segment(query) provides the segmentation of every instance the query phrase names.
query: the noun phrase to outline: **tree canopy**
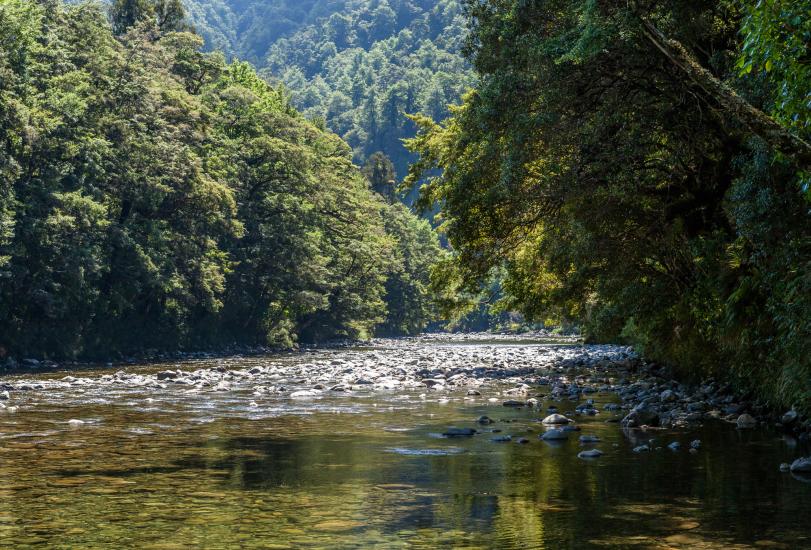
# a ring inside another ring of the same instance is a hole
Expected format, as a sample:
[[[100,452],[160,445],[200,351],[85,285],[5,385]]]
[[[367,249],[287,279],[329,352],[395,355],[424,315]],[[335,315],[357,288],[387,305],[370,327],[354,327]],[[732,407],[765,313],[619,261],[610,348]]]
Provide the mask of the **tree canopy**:
[[[414,259],[403,251],[433,250],[437,238],[410,213],[387,205],[352,163],[352,150],[340,138],[297,113],[284,89],[266,83],[249,64],[202,51],[202,38],[188,31],[178,3],[164,0],[120,0],[109,13],[100,3],[63,4],[57,1],[3,0],[0,5],[0,345],[3,354],[61,357],[109,357],[113,354],[184,348],[214,348],[234,344],[291,345],[295,340],[371,335],[379,324],[391,332],[416,330],[428,322],[427,294],[402,275],[426,266],[428,252]],[[407,292],[411,302],[403,303],[397,292]]]
[[[471,71],[461,52],[466,26],[460,0],[261,0],[189,0],[188,4],[194,25],[200,30],[210,48],[239,56],[254,63],[268,80],[284,84],[290,90],[293,103],[307,118],[321,120],[351,145],[356,163],[361,165],[375,152],[382,151],[391,158],[398,173],[403,174],[414,157],[402,146],[401,138],[413,137],[416,128],[404,115],[420,112],[437,119],[447,116],[447,105],[456,101],[473,83]]]
[[[678,366],[693,376],[720,376],[778,406],[811,403],[811,240],[808,193],[809,96],[807,2],[761,2],[751,7],[732,2],[632,2],[469,0],[465,6],[473,28],[466,47],[480,80],[444,125],[416,116],[421,132],[409,145],[422,156],[407,179],[412,185],[428,177],[420,202],[425,209],[440,203],[449,240],[456,251],[462,286],[472,292],[505,267],[504,289],[510,305],[535,320],[554,315],[582,322],[588,338],[605,341],[623,338],[640,346],[649,356]]]

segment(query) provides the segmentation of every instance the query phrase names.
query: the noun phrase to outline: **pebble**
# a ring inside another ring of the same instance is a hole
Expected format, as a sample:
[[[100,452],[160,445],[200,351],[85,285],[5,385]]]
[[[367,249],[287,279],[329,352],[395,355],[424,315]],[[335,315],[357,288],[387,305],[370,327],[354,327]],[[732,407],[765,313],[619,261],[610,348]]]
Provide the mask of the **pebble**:
[[[692,450],[697,450],[701,447],[701,443],[702,444],[700,440],[693,440],[690,445]]]
[[[68,422],[69,425],[74,426],[79,426],[85,424],[85,422],[81,420],[77,419],[70,419]]]
[[[494,423],[492,419],[487,416],[480,416],[477,420],[478,425],[479,424],[486,425]]]
[[[681,444],[677,441],[673,441],[675,442],[671,442],[668,446],[669,449],[673,451],[677,451],[681,449]]]
[[[649,446],[647,444],[643,444],[634,448],[632,452],[637,453],[647,452],[651,450]]]

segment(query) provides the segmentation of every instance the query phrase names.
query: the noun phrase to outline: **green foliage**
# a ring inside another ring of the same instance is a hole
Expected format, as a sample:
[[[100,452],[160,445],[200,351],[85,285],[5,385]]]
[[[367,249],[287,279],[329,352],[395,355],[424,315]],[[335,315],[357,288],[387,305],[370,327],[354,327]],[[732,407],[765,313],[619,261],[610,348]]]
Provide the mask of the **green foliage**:
[[[507,269],[502,286],[507,306],[520,309],[531,322],[548,318],[579,321],[592,341],[627,339],[653,358],[674,364],[691,376],[715,375],[753,392],[773,405],[808,407],[811,384],[809,274],[809,210],[796,185],[804,176],[799,166],[777,152],[786,144],[763,141],[777,133],[757,132],[721,94],[732,88],[750,101],[749,112],[771,123],[770,113],[802,139],[808,139],[803,102],[811,85],[807,71],[793,66],[807,62],[805,23],[787,15],[807,9],[802,3],[759,2],[743,16],[735,4],[724,2],[659,2],[642,9],[636,2],[547,1],[467,1],[472,30],[467,47],[481,83],[443,125],[415,116],[421,133],[407,144],[421,156],[406,180],[412,186],[427,178],[420,201],[422,208],[442,207],[443,227],[457,256],[457,268],[444,271],[447,284],[470,293],[489,286],[494,269]],[[688,51],[694,64],[722,84],[709,89],[693,66],[685,66],[673,52]],[[762,63],[768,77],[745,68]],[[779,3],[783,10],[776,20],[773,11]],[[743,27],[743,51],[738,41]]]
[[[433,321],[438,318],[431,281],[432,268],[447,254],[441,248],[436,234],[428,222],[416,217],[402,204],[396,203],[385,207],[384,217],[388,234],[395,240],[395,256],[385,286],[386,290],[385,299],[388,306],[388,313],[386,319],[378,328],[379,332],[390,335],[411,335],[420,333]]]
[[[102,5],[1,0],[0,9],[0,343],[5,353],[59,357],[99,357],[157,349],[212,348],[237,343],[291,345],[295,340],[368,335],[391,314],[391,330],[410,331],[423,327],[428,297],[411,274],[428,272],[434,235],[410,213],[385,205],[352,163],[351,149],[338,137],[307,121],[293,109],[286,89],[266,83],[247,62],[226,63],[222,55],[202,53],[200,36],[176,30],[186,28],[176,2],[118,2],[112,9],[117,35]]]
[[[210,47],[247,59],[262,68],[262,75],[283,84],[291,91],[293,104],[311,119],[324,119],[328,127],[343,137],[352,147],[355,161],[362,165],[374,152],[383,151],[392,159],[398,173],[404,173],[413,157],[402,146],[400,139],[413,136],[415,129],[405,115],[420,112],[439,120],[447,115],[447,104],[454,102],[473,82],[469,68],[460,51],[466,29],[460,0],[271,0],[193,0],[188,3],[195,27],[200,29]]]
[[[808,46],[811,41],[811,3],[807,0],[761,0],[748,6],[742,26],[743,44],[738,64],[742,75],[752,75],[753,71],[762,71],[771,82],[769,88],[773,95],[774,112],[784,124],[803,130],[811,128],[811,75],[811,56]]]

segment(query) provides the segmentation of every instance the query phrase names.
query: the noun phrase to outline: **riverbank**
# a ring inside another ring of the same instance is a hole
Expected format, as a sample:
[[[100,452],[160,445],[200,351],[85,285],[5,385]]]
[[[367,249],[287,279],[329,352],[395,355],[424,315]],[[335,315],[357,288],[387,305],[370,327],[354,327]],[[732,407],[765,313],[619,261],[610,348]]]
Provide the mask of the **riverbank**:
[[[64,388],[72,385],[133,386],[165,390],[169,387],[186,387],[191,391],[229,390],[234,385],[255,384],[255,393],[294,398],[315,398],[332,392],[417,390],[450,393],[466,390],[476,397],[479,387],[494,383],[515,385],[502,391],[513,405],[541,409],[563,402],[575,402],[592,393],[609,392],[618,395],[621,403],[606,403],[601,411],[595,407],[578,408],[577,415],[613,414],[607,421],[618,421],[626,428],[645,431],[674,428],[685,429],[705,421],[723,421],[743,430],[768,426],[797,437],[803,444],[811,439],[811,421],[794,411],[771,411],[734,394],[730,386],[712,379],[693,386],[668,378],[666,369],[643,360],[631,347],[611,345],[582,345],[575,336],[561,336],[542,331],[518,335],[508,333],[430,334],[409,338],[363,341],[335,341],[303,347],[295,351],[260,348],[238,348],[217,353],[210,352],[158,354],[149,361],[130,358],[126,364],[51,363],[28,360],[14,373],[25,378],[24,374],[95,369],[100,375],[78,378],[71,376],[40,382],[4,383],[3,389],[10,392]],[[470,344],[500,345],[545,342],[545,347],[504,348],[474,366],[460,366],[470,359],[461,347]],[[217,367],[191,370],[169,369],[151,374],[131,374],[126,369],[152,363],[199,363],[207,365],[213,360]],[[341,352],[343,358],[284,365],[287,359],[321,351]],[[246,369],[230,367],[247,357],[268,359],[269,365]],[[374,351],[395,346],[397,354]],[[425,346],[433,346],[431,356],[424,354]]]

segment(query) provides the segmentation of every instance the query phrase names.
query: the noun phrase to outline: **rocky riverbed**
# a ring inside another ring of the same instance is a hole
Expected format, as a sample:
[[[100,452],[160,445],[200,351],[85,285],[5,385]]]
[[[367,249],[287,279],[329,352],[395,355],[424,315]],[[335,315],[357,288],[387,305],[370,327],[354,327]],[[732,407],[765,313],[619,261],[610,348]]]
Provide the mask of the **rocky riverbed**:
[[[582,346],[572,339],[551,339],[547,336],[438,335],[286,353],[220,357],[202,355],[152,364],[60,367],[2,377],[0,393],[0,475],[8,481],[1,489],[0,534],[8,544],[89,547],[185,545],[216,547],[240,539],[245,547],[460,546],[531,548],[585,544],[616,546],[635,539],[640,547],[791,548],[811,544],[811,534],[801,519],[811,513],[807,423],[797,415],[773,419],[712,380],[693,387],[677,383],[624,346]]]
[[[99,370],[94,374],[53,374],[31,378],[21,375],[0,384],[0,410],[19,412],[18,397],[29,394],[29,403],[39,394],[51,394],[78,389],[83,394],[103,395],[109,389],[178,393],[186,395],[230,392],[247,400],[249,406],[258,407],[257,399],[274,398],[289,400],[317,400],[338,394],[350,397],[358,394],[410,392],[425,396],[460,396],[473,401],[482,399],[508,407],[527,407],[542,415],[568,411],[573,430],[579,417],[590,416],[621,424],[633,441],[646,441],[645,435],[672,428],[687,430],[705,421],[723,421],[742,431],[769,425],[797,438],[798,443],[807,443],[811,435],[811,423],[792,410],[776,418],[733,394],[729,386],[710,380],[694,387],[661,376],[663,370],[642,360],[631,347],[606,345],[579,345],[573,337],[565,337],[547,345],[524,345],[547,335],[438,334],[398,340],[378,339],[360,346],[356,344],[291,354],[218,357],[202,357],[162,368]],[[799,458],[787,468],[797,472],[811,471],[811,460]],[[596,402],[590,395],[617,394],[618,400]],[[635,447],[636,452],[649,451],[658,447],[644,443]],[[694,453],[701,447],[697,440],[688,449]],[[668,447],[675,452],[681,448],[677,441]],[[546,439],[564,438],[553,431]],[[471,428],[465,428],[464,436],[477,433]]]

